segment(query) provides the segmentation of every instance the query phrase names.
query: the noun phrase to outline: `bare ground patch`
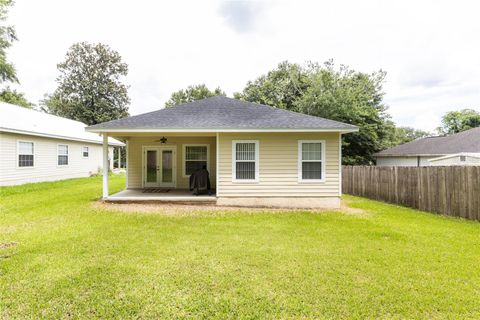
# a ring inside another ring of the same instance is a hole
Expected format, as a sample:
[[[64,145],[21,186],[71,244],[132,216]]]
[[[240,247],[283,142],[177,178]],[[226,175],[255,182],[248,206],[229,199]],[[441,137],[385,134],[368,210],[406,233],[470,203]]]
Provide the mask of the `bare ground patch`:
[[[16,246],[19,244],[16,242],[0,242],[0,249],[12,247]]]
[[[234,213],[250,214],[267,213],[282,213],[305,212],[319,213],[336,212],[350,215],[365,216],[368,214],[363,210],[349,207],[347,203],[343,202],[340,209],[315,209],[283,208],[274,208],[267,207],[263,208],[257,207],[245,207],[223,206],[195,204],[146,202],[144,203],[114,203],[110,202],[96,201],[91,204],[95,209],[119,212],[128,213],[140,213],[157,214],[171,216],[187,216],[207,214],[212,215],[224,215]]]

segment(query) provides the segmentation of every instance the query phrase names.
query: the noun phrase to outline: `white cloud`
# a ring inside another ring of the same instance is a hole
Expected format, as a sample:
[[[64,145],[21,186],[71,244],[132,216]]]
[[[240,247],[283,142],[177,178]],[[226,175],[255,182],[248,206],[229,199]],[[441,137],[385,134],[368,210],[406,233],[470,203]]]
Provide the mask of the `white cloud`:
[[[9,52],[9,57],[17,67],[21,83],[20,89],[34,102],[55,89],[56,64],[62,60],[69,46],[78,41],[103,42],[120,52],[130,71],[126,81],[130,85],[131,113],[136,114],[162,107],[172,91],[197,83],[205,83],[211,87],[219,86],[230,94],[243,88],[246,82],[273,68],[281,61],[302,62],[308,60],[322,62],[330,58],[360,71],[371,72],[381,68],[387,71],[386,100],[394,120],[400,124],[431,130],[438,126],[441,115],[446,111],[466,107],[480,108],[480,62],[480,42],[476,40],[480,29],[480,21],[476,16],[480,8],[476,1],[282,1],[124,1],[104,0],[64,1],[60,0],[38,1],[17,0],[9,21],[15,26],[20,39]]]

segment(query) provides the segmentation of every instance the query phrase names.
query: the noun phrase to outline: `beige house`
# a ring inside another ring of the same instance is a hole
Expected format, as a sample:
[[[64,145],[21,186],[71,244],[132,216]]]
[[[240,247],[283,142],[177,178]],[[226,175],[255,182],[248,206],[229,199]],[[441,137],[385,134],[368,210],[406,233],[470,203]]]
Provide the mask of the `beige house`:
[[[109,201],[138,201],[142,200],[175,201],[208,201],[223,205],[300,207],[339,207],[341,191],[341,134],[357,131],[355,126],[334,121],[224,97],[215,97],[88,127],[86,131],[103,134],[105,145],[109,136],[127,140],[127,175],[126,190],[112,195],[108,195],[108,176],[104,175],[103,198]],[[192,196],[189,190],[189,177],[194,171],[204,166],[209,170],[213,191],[212,195]]]
[[[60,180],[70,178],[85,177],[98,172],[102,172],[103,160],[102,137],[96,134],[85,132],[85,124],[80,122],[1,102],[0,103],[0,186],[5,186],[36,182]],[[124,144],[111,138],[108,142],[108,159],[113,159],[113,148],[123,146]],[[106,166],[112,168],[113,160]]]

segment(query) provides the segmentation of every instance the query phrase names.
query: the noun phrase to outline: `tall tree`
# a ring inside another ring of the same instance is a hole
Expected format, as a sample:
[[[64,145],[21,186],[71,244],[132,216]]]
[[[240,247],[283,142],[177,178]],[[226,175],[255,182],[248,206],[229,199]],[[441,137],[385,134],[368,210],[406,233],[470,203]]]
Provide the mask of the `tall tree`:
[[[276,69],[269,71],[266,75],[262,75],[253,81],[249,81],[242,92],[234,93],[235,98],[257,103],[273,106],[284,109],[295,110],[296,108],[295,102],[301,97],[308,87],[308,72],[298,64],[294,64],[284,61],[279,64]]]
[[[235,94],[235,97],[254,102],[268,104],[295,111],[357,125],[360,127],[360,132],[356,133],[345,135],[343,141],[344,164],[368,164],[373,163],[373,154],[391,145],[391,142],[395,135],[395,127],[387,112],[387,107],[383,102],[383,94],[382,86],[386,74],[381,70],[371,74],[361,73],[342,65],[337,68],[332,61],[328,61],[322,65],[315,63],[309,63],[303,66],[286,62],[282,62],[277,68],[260,77],[253,82],[249,82],[243,92]]]
[[[6,24],[9,9],[13,4],[13,0],[0,0],[0,83],[3,84],[7,82],[14,83],[19,83],[14,65],[7,60],[7,49],[10,48],[13,42],[18,40],[14,27]],[[32,108],[34,105],[28,101],[23,94],[6,86],[0,92],[0,101],[10,103],[24,107]]]
[[[113,50],[109,46],[102,44],[91,44],[84,42],[72,45],[67,53],[65,61],[57,65],[60,75],[57,79],[58,86],[54,93],[46,96],[46,99],[42,101],[42,108],[47,112],[83,122],[90,125],[121,118],[128,116],[128,105],[130,101],[127,91],[128,87],[120,81],[128,72],[128,65],[123,62],[119,53]]]
[[[446,113],[442,118],[442,126],[436,129],[441,134],[453,134],[473,128],[480,127],[480,112],[472,109],[465,109],[458,111],[451,111]]]
[[[171,107],[180,104],[215,96],[226,96],[225,92],[218,87],[211,91],[205,84],[198,84],[200,85],[190,86],[186,89],[182,89],[172,93],[170,99],[165,103],[165,107]]]
[[[7,87],[0,91],[0,101],[1,101],[31,109],[35,106],[34,104],[28,101],[24,94],[12,89],[7,86]]]
[[[17,40],[16,32],[13,26],[9,26],[5,25],[6,20],[8,16],[8,12],[10,8],[13,4],[13,0],[0,0],[0,82],[18,82],[16,71],[12,63],[7,61],[6,50],[11,47],[12,43]]]

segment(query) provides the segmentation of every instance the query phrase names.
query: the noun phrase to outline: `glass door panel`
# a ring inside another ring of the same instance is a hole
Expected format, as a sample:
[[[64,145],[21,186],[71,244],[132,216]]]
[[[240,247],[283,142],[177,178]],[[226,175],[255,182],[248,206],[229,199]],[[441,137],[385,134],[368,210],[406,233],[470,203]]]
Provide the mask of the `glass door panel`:
[[[149,183],[157,183],[158,179],[157,166],[157,150],[147,150],[146,153],[146,182]]]
[[[162,150],[161,162],[162,164],[162,183],[172,183],[173,181],[173,151],[171,150]]]

